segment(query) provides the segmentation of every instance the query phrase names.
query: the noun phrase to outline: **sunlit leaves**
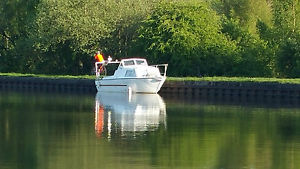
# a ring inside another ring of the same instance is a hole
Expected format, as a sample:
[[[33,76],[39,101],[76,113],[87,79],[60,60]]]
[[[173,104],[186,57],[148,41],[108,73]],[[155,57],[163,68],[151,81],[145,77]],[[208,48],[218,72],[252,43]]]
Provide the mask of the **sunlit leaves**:
[[[96,45],[99,40],[104,37],[109,36],[109,33],[113,30],[112,27],[114,20],[105,12],[110,10],[111,6],[105,3],[96,1],[85,1],[81,0],[67,1],[45,0],[40,3],[38,7],[38,17],[36,23],[37,23],[38,41],[41,49],[49,50],[49,48],[55,48],[55,46],[61,43],[65,43],[67,41],[71,42],[71,47],[75,50],[82,51],[88,53],[92,50],[96,48]]]
[[[151,6],[151,1],[136,1],[130,0],[118,1],[110,0],[106,1],[92,0],[87,1],[83,0],[75,0],[71,1],[67,0],[62,0],[58,1],[54,0],[42,0],[38,8],[37,28],[38,36],[37,47],[41,49],[48,50],[53,48],[61,43],[69,42],[74,51],[80,51],[85,53],[92,54],[95,50],[100,49],[107,51],[112,51],[109,48],[120,44],[123,39],[121,38],[130,38],[126,33],[130,36],[135,30],[128,29],[129,27],[134,26],[136,27],[136,23],[145,16],[145,11],[148,11]],[[113,38],[118,40],[118,42],[113,42]],[[112,45],[108,47],[106,43]]]
[[[297,47],[300,33],[300,0],[205,0],[201,1],[197,0],[87,0],[5,0],[0,2],[0,71],[15,71],[37,73],[61,73],[68,74],[91,73],[93,55],[96,50],[101,49],[107,54],[117,59],[132,56],[147,56],[151,63],[165,62],[169,64],[169,74],[183,76],[215,75],[264,76],[275,76],[296,77],[300,76],[297,65],[300,60],[298,56],[299,51]]]
[[[234,64],[235,56],[235,44],[227,39],[228,38],[221,33],[221,22],[219,16],[203,2],[174,2],[170,3],[163,3],[156,7],[151,15],[144,23],[140,30],[140,37],[139,42],[146,51],[146,55],[153,61],[169,62],[170,66],[170,71],[175,75],[183,75],[224,74],[229,73],[231,65]],[[223,70],[228,70],[227,72]]]

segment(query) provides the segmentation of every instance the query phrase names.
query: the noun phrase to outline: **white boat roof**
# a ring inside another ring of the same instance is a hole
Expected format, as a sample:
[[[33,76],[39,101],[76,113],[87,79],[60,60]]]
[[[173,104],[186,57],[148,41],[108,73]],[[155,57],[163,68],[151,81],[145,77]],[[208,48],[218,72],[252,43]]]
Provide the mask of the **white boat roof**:
[[[120,65],[124,67],[140,66],[148,66],[146,59],[140,58],[129,58],[125,59],[122,59]]]

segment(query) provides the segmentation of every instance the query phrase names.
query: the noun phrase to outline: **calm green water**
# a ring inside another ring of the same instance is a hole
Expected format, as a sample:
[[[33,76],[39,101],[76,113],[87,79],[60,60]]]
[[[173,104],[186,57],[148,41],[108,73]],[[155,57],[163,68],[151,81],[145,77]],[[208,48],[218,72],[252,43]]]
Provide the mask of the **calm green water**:
[[[29,94],[9,92],[0,92],[0,169],[66,169],[127,168],[134,169],[163,168],[228,169],[300,169],[300,108],[288,107],[284,105],[271,107],[262,105],[257,106],[253,105],[226,104],[201,101],[191,101],[162,98],[158,95],[115,95],[105,94],[99,95],[37,94]]]

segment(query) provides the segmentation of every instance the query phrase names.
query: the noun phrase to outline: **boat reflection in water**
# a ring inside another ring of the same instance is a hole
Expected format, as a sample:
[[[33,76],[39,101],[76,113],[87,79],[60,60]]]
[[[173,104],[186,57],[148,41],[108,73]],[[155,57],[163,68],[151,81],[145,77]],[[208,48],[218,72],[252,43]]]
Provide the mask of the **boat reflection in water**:
[[[120,136],[135,136],[139,134],[143,133],[147,131],[153,131],[157,129],[161,126],[166,127],[166,107],[164,102],[162,98],[157,94],[139,94],[117,93],[112,93],[98,92],[96,96],[95,117],[95,130],[98,137],[106,136],[110,139],[113,135]]]

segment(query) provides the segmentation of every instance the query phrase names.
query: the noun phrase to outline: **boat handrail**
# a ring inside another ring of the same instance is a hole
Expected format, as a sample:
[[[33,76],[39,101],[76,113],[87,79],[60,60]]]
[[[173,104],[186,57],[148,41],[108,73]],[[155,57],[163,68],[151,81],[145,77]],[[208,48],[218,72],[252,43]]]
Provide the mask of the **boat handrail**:
[[[122,62],[117,60],[113,61],[109,60],[104,60],[104,62],[95,62],[95,69],[96,77],[99,78],[101,73],[101,72],[99,68],[99,67],[108,65],[109,64],[118,64]],[[104,77],[106,75],[106,71],[105,73]]]
[[[104,65],[105,67],[105,61],[103,62],[95,62],[95,70],[96,78],[99,78],[100,76],[101,70],[100,72],[100,67]]]
[[[103,62],[95,62],[95,73],[97,78],[99,78],[103,70],[100,70],[101,66],[103,66],[105,71],[104,74],[105,72],[104,77],[106,74],[105,66],[109,64],[117,64],[122,62],[117,60],[113,61],[110,61],[106,60]],[[155,65],[148,65],[159,69],[160,74],[165,77],[166,76],[166,72],[167,70],[168,64],[159,64]],[[164,67],[164,71],[162,73],[161,70],[158,68],[160,67]]]
[[[109,64],[117,64],[122,62],[117,60],[116,60],[114,61],[105,61],[106,65]]]
[[[156,65],[149,65],[155,67],[155,68],[164,67],[164,72],[160,72],[162,76],[166,77],[164,76],[166,76],[166,72],[167,70],[168,64],[158,64]]]

